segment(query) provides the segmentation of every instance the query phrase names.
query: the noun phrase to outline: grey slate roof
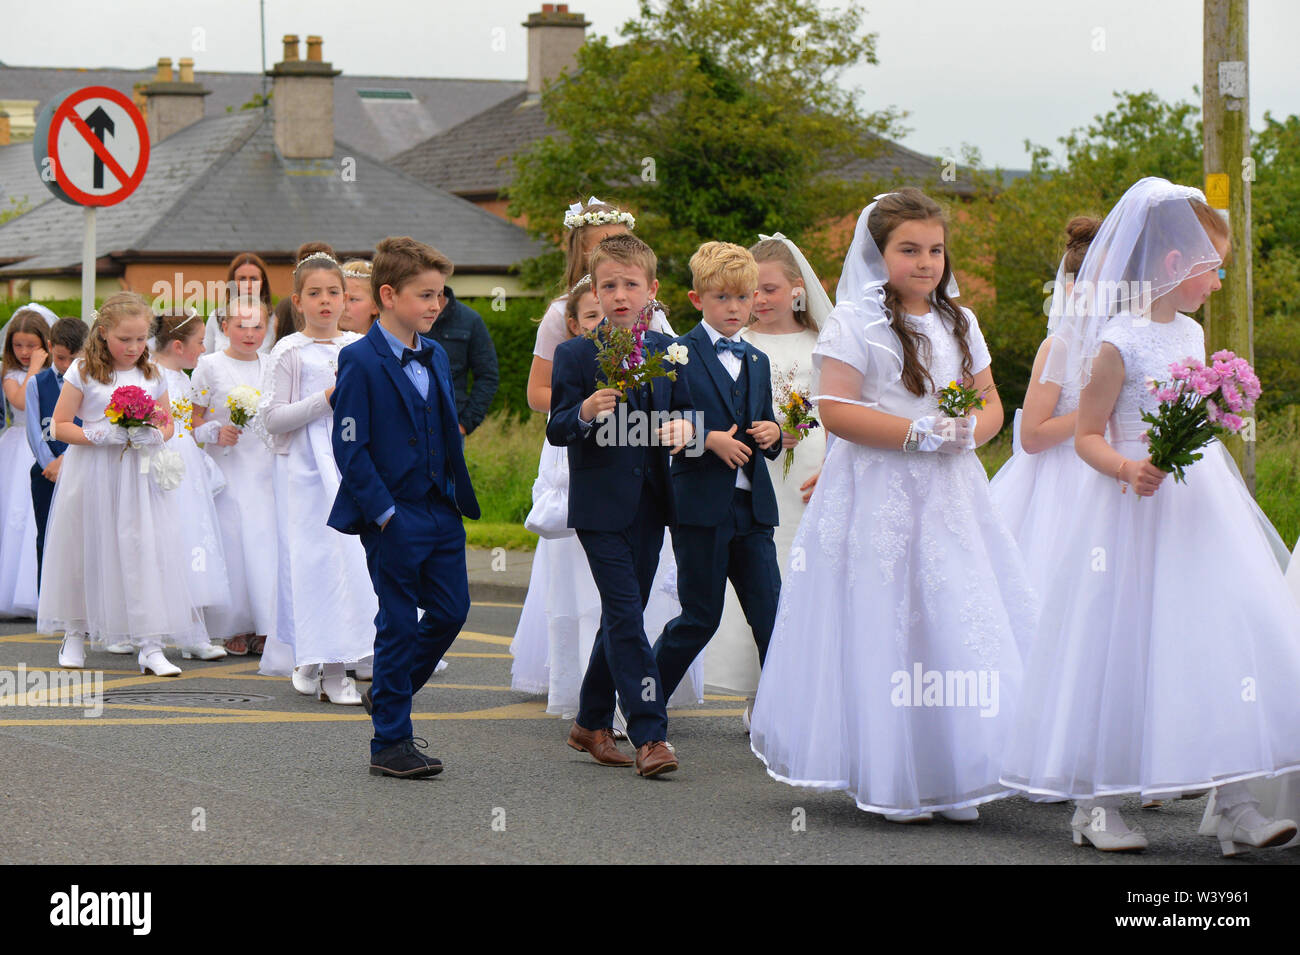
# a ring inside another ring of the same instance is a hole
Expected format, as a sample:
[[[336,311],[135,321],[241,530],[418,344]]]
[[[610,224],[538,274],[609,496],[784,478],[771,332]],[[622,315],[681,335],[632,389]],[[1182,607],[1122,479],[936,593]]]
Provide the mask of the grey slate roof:
[[[501,162],[520,149],[552,133],[538,98],[529,98],[526,91],[514,95],[480,114],[393,157],[391,163],[419,180],[459,195],[472,196],[495,195],[503,191],[513,177],[509,164]]]
[[[383,160],[488,109],[526,88],[523,81],[361,76],[344,73],[334,80],[334,116],[336,141],[352,143]],[[153,81],[156,69],[84,69],[0,66],[0,99],[35,99],[43,105],[50,97],[64,89],[103,84],[131,96],[135,84]],[[207,118],[225,115],[228,106],[238,109],[262,91],[262,77],[260,73],[204,72],[200,61],[194,78],[212,94],[204,98]],[[360,98],[358,90],[408,90],[414,100]]]
[[[499,271],[544,250],[521,229],[459,198],[420,183],[358,150],[337,142],[333,161],[286,160],[275,152],[271,117],[258,109],[215,117],[190,126],[154,147],[143,183],[124,203],[97,212],[96,254],[105,270],[104,255],[120,261],[227,258],[242,250],[258,251],[283,262],[302,241],[322,238],[342,253],[366,253],[385,235],[408,234],[437,246],[463,271]],[[79,269],[83,211],[51,197],[29,213],[0,226],[0,264],[0,275]],[[27,152],[31,180],[44,196],[49,196],[31,164],[31,144],[16,144]],[[354,181],[344,181],[345,160],[354,160]]]

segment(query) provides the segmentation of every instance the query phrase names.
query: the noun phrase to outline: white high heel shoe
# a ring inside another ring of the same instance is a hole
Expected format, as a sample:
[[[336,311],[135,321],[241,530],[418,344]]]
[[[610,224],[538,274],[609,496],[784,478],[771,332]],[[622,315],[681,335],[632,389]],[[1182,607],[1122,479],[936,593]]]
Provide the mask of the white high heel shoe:
[[[106,652],[118,655],[128,655],[135,652],[135,647],[129,642],[107,644],[104,648]]]
[[[227,653],[225,649],[214,644],[209,643],[206,647],[182,650],[182,655],[183,659],[197,659],[207,661],[221,659],[226,657]]]
[[[182,670],[168,661],[162,651],[158,649],[147,653],[141,649],[138,660],[142,674],[150,672],[159,677],[175,677],[181,674]]]
[[[60,667],[70,669],[82,669],[85,664],[85,639],[82,635],[65,633],[58,655],[58,663]]]
[[[315,695],[318,691],[320,671],[319,665],[312,664],[294,668],[291,677],[291,681],[295,690],[304,695]]]
[[[373,679],[373,654],[353,664],[352,668],[357,682],[371,682]]]
[[[1140,851],[1146,849],[1149,844],[1145,836],[1128,828],[1118,810],[1103,808],[1103,814],[1100,818],[1102,825],[1098,827],[1094,826],[1091,813],[1077,806],[1071,824],[1073,845],[1082,846],[1085,839],[1100,851]]]
[[[344,675],[321,676],[318,686],[317,697],[318,701],[326,701],[337,704],[346,705],[362,705],[363,701],[352,679]]]
[[[1235,824],[1225,816],[1221,816],[1218,823],[1217,835],[1224,857],[1230,857],[1243,853],[1252,847],[1258,848],[1281,847],[1297,835],[1297,824],[1290,819],[1269,820],[1252,807],[1241,814]]]

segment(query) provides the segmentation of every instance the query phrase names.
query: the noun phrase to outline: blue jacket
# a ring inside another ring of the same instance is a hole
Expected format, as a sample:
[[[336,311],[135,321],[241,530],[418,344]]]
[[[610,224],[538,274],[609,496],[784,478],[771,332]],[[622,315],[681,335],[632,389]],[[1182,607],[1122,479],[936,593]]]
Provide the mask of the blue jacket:
[[[695,409],[702,414],[705,433],[702,442],[710,431],[728,431],[733,424],[738,427],[733,437],[746,443],[754,453],[751,479],[753,516],[756,522],[773,526],[778,525],[778,508],[769,470],[758,454],[774,459],[782,452],[780,441],[761,453],[746,429],[759,421],[775,421],[771,388],[770,362],[765,354],[746,342],[743,362],[748,375],[748,406],[739,417],[729,399],[735,384],[721,363],[704,325],[700,324],[676,340],[688,348],[689,360],[683,370],[689,382]],[[697,457],[676,456],[672,463],[672,479],[678,522],[685,525],[716,526],[728,515],[736,480],[736,471],[709,450]]]
[[[597,439],[602,427],[599,422],[584,430],[579,423],[579,409],[584,400],[597,390],[597,346],[589,338],[581,337],[562,342],[556,349],[553,361],[551,415],[547,425],[547,440],[555,446],[567,446],[570,472],[568,527],[598,531],[620,531],[630,526],[635,518],[643,484],[650,477],[644,473],[646,466],[655,468],[663,491],[670,524],[675,523],[669,471],[669,447],[653,447],[648,454],[645,447],[618,445],[602,446]],[[690,413],[692,400],[685,376],[679,371],[675,382],[663,377],[652,382],[648,409],[636,398],[636,410]],[[667,336],[647,330],[643,341],[650,348],[663,352],[672,341]]]
[[[447,357],[441,347],[425,338],[420,344],[433,347],[433,366],[429,388],[437,388],[441,406],[441,434],[431,434],[417,425],[416,392],[376,322],[364,338],[340,350],[333,404],[332,446],[342,481],[327,523],[343,533],[357,534],[377,524],[377,519],[398,501],[420,501],[442,477],[428,474],[431,442],[440,440],[447,470],[453,485],[454,501],[463,515],[477,520],[481,513],[467,472],[457,420]]]

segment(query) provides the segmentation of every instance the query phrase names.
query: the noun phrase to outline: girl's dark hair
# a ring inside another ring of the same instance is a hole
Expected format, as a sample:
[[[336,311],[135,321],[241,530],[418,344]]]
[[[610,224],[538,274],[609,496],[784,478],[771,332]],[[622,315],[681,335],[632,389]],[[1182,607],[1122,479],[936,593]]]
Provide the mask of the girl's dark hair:
[[[1073,218],[1066,225],[1067,242],[1063,262],[1063,271],[1068,277],[1077,275],[1090,244],[1102,224],[1102,219],[1093,216],[1081,215]]]
[[[765,239],[751,246],[749,250],[758,264],[773,262],[779,265],[787,280],[795,287],[800,287],[805,284],[800,268],[788,246],[781,239]],[[808,293],[806,288],[802,306],[793,308],[796,322],[803,327],[815,332],[819,331],[807,308]],[[756,321],[751,318],[751,325]]]
[[[936,310],[941,317],[946,319],[959,345],[962,355],[961,375],[964,380],[972,378],[972,358],[967,341],[969,322],[964,312],[947,296],[946,287],[953,273],[949,251],[949,229],[947,217],[939,204],[914,187],[905,187],[878,200],[867,222],[867,228],[883,256],[891,233],[905,221],[937,221],[942,224],[944,235],[944,268],[933,295]],[[891,324],[900,341],[903,354],[902,382],[911,393],[921,396],[934,389],[934,382],[926,367],[931,354],[931,344],[927,336],[911,327],[899,296],[890,284],[885,284],[885,306],[892,318]]]
[[[338,277],[340,286],[345,287],[345,281],[335,251],[329,244],[322,242],[308,242],[299,246],[295,254],[295,266],[293,277],[295,294],[300,293],[306,276],[315,271],[325,270],[334,272]]]
[[[570,320],[581,329],[578,315],[582,298],[588,294],[595,294],[592,284],[588,282],[583,284],[580,288],[572,289],[567,297],[564,310],[566,339],[575,337],[570,324]]]
[[[160,352],[172,342],[177,341],[184,342],[196,333],[202,334],[204,324],[197,312],[192,311],[187,315],[163,315],[157,317],[154,330],[154,336],[157,347]]]
[[[87,326],[81,319],[66,317],[57,320],[50,329],[50,336],[51,344],[66,348],[70,354],[75,355],[81,351],[85,343],[88,330]]]
[[[293,305],[291,297],[287,296],[279,302],[274,310],[276,325],[276,343],[287,336],[302,329],[302,319],[297,310]]]
[[[48,354],[43,368],[49,367],[51,346],[50,339],[50,326],[42,315],[33,309],[19,309],[9,321],[7,335],[4,346],[3,357],[0,361],[0,376],[22,367],[17,357],[14,347],[14,335],[21,333],[36,335],[41,341],[41,348]]]
[[[154,315],[147,301],[139,294],[132,292],[121,292],[112,296],[99,308],[96,319],[90,330],[82,359],[79,365],[82,375],[106,384],[112,381],[116,368],[103,333],[110,331],[125,319],[140,317],[147,318],[152,325]],[[150,359],[147,345],[135,363],[146,379],[153,379],[158,372]]]

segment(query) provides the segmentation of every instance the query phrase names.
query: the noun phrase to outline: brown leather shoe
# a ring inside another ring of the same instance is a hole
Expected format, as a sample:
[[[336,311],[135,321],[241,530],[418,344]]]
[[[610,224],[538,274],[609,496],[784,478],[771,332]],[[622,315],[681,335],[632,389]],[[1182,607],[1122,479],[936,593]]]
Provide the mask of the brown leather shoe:
[[[610,729],[587,730],[575,722],[572,727],[566,743],[572,748],[589,753],[597,763],[607,766],[625,767],[633,765],[634,760],[619,750],[614,740]]]
[[[645,777],[649,777],[675,771],[678,767],[678,762],[674,754],[663,740],[644,744],[638,748],[636,758],[636,767],[638,775]]]

